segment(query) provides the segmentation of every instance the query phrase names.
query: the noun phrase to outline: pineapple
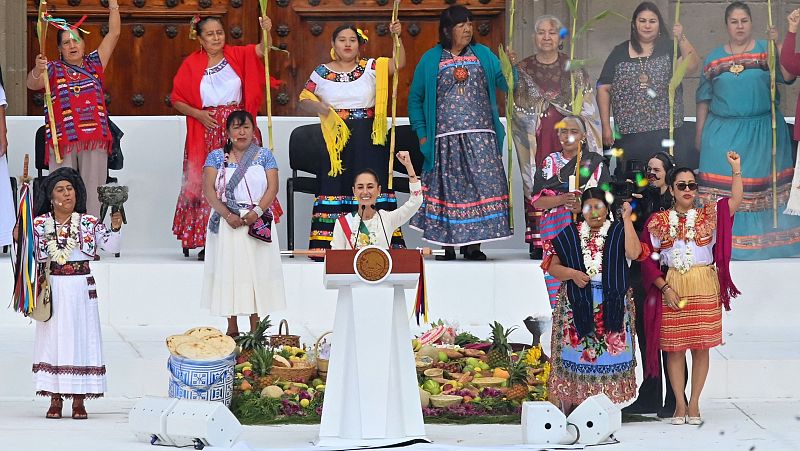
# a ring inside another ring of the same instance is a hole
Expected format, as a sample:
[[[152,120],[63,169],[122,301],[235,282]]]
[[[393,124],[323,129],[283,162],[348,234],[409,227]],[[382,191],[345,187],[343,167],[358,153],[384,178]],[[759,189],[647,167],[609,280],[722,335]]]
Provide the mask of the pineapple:
[[[261,389],[273,384],[277,378],[274,376],[270,375],[273,363],[273,353],[272,349],[263,347],[258,347],[253,350],[251,356],[253,375],[257,387]]]
[[[494,368],[507,368],[510,363],[511,346],[508,342],[508,337],[517,327],[513,327],[506,329],[496,321],[490,326],[492,330],[491,335],[491,346],[487,354],[487,364]]]
[[[520,359],[515,362],[510,363],[507,369],[509,373],[508,384],[508,389],[506,393],[506,397],[511,400],[518,401],[524,400],[528,395],[528,387],[527,382],[528,372],[528,368],[524,360]]]
[[[268,315],[260,321],[259,321],[255,330],[238,336],[235,340],[240,349],[238,361],[249,361],[255,349],[267,347],[267,343],[268,337],[265,336],[266,331],[272,326]]]

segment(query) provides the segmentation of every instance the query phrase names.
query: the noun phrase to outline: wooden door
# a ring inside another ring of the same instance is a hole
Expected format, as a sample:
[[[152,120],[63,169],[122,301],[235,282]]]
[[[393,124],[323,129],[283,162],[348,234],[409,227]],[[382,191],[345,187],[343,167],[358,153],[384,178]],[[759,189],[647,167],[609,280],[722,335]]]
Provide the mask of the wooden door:
[[[106,71],[107,105],[112,115],[167,115],[176,114],[169,101],[173,77],[185,57],[199,48],[199,43],[188,39],[191,18],[195,15],[221,17],[225,27],[227,44],[240,45],[259,42],[260,34],[257,19],[260,10],[258,0],[119,0],[123,24],[121,37]],[[368,56],[391,56],[392,42],[388,29],[392,5],[390,0],[270,0],[269,13],[273,20],[273,44],[289,53],[272,51],[270,62],[272,74],[284,82],[273,94],[273,112],[277,115],[304,115],[297,107],[297,96],[316,65],[329,61],[332,31],[342,23],[352,23],[366,31],[370,39],[367,48]],[[406,97],[415,65],[423,53],[438,42],[438,18],[443,9],[455,2],[451,0],[404,0],[400,7],[400,18],[404,25],[404,43],[407,54],[407,64],[400,74],[398,115],[406,115]],[[82,27],[90,33],[85,36],[87,53],[97,48],[106,30],[108,18],[107,0],[49,0],[48,11],[54,16],[74,23],[84,15],[88,16]],[[495,50],[504,37],[505,0],[472,0],[463,3],[476,15],[476,40]],[[32,68],[39,49],[36,34],[38,0],[27,0],[28,22],[28,65]],[[43,95],[29,90],[28,109],[30,115],[42,114]],[[46,54],[49,59],[57,58],[56,29],[51,27],[48,33]]]

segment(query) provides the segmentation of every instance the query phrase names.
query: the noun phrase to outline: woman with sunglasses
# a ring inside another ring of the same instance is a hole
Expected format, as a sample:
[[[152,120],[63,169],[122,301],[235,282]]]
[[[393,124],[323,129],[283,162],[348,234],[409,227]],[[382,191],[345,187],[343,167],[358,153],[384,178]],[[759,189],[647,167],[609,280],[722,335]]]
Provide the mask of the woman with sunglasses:
[[[667,355],[667,369],[671,386],[676,398],[676,406],[671,423],[675,425],[689,424],[702,425],[699,400],[709,370],[709,349],[722,344],[722,306],[729,310],[730,298],[740,294],[731,279],[728,266],[731,256],[733,216],[742,202],[743,194],[741,160],[736,152],[728,151],[727,156],[733,182],[730,189],[733,196],[695,208],[695,202],[698,196],[698,186],[693,171],[688,168],[676,168],[669,176],[669,188],[675,200],[671,209],[653,214],[642,233],[642,241],[652,243],[653,251],[658,253],[661,266],[652,258],[642,262],[644,284],[648,291],[647,302],[657,307],[651,312],[645,312],[645,328],[648,343],[646,360],[651,373],[658,359],[659,346]],[[688,406],[684,399],[686,366],[685,354],[688,349],[692,352],[691,393]]]

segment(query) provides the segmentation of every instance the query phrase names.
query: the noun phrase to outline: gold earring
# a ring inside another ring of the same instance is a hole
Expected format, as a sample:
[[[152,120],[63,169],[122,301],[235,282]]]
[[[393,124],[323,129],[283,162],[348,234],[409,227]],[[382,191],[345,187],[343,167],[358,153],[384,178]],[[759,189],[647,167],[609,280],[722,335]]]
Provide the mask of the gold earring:
[[[336,61],[337,58],[336,55],[334,48],[332,47],[330,51],[330,56],[332,60],[332,61]]]

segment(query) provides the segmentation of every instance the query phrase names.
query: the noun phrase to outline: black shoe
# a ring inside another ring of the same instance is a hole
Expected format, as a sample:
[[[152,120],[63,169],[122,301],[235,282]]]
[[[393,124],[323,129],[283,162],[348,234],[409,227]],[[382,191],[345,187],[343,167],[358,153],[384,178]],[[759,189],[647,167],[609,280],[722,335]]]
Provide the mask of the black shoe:
[[[486,254],[481,251],[479,250],[481,249],[475,249],[464,253],[464,259],[474,261],[485,261],[487,258]]]
[[[189,248],[184,247],[183,249],[183,253],[184,257],[188,258],[189,256]]]
[[[435,256],[435,260],[440,261],[448,261],[455,260],[456,258],[455,250],[451,247],[448,247],[444,249],[445,253],[444,255],[437,255]]]
[[[198,254],[197,259],[200,261],[204,261],[205,257],[205,249],[203,248]]]
[[[659,403],[654,403],[646,401],[642,399],[637,399],[636,401],[621,410],[623,414],[655,414],[659,412],[661,408]]]
[[[674,405],[672,406],[665,406],[659,409],[657,413],[657,417],[660,418],[669,418],[673,417],[675,411],[675,407]]]

